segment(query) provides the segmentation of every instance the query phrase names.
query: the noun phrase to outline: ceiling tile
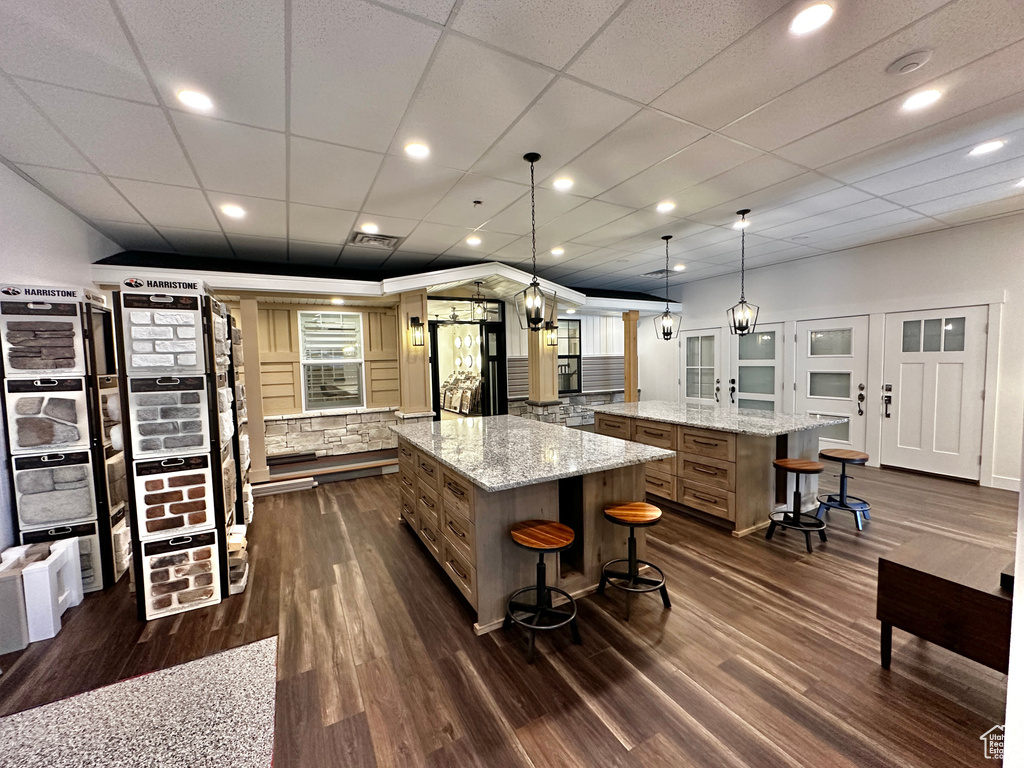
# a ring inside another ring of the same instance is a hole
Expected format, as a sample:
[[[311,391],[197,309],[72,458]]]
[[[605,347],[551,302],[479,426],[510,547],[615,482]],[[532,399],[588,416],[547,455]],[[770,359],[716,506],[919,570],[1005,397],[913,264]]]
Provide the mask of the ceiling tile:
[[[120,97],[155,103],[154,95],[109,4],[104,2],[67,2],[63,0],[4,0],[0,5],[0,66],[8,73]]]
[[[1008,195],[1012,191],[1019,194],[1022,190],[1014,185],[1024,179],[1024,157],[1018,157],[1002,163],[991,164],[971,171],[890,194],[886,198],[900,205],[916,208],[923,203],[988,187],[995,189],[1004,185]]]
[[[290,203],[289,208],[289,239],[320,243],[328,243],[335,244],[336,254],[340,251],[340,246],[347,238],[354,225],[357,216],[356,212]]]
[[[378,151],[386,150],[440,35],[440,29],[360,0],[292,0],[291,94],[291,131],[296,134]]]
[[[289,149],[290,174],[289,179],[289,198],[293,202],[355,210],[360,210],[383,159],[383,155],[300,138],[291,137]]]
[[[448,20],[456,0],[379,0],[382,4],[417,15],[444,26]]]
[[[396,249],[384,264],[383,267],[387,270],[415,272],[424,270],[430,262],[437,258],[435,253],[406,252]]]
[[[279,238],[253,236],[233,233],[229,233],[229,239],[238,259],[242,260],[265,261],[279,263],[287,263],[287,241]],[[283,206],[283,202],[278,204]]]
[[[334,266],[341,252],[341,246],[319,242],[307,242],[291,238],[289,242],[288,249],[289,261],[293,263],[312,264],[326,266]]]
[[[478,230],[473,233],[482,240],[478,246],[469,245],[464,238],[457,241],[443,254],[447,256],[457,256],[467,258],[484,259],[519,238],[517,236],[503,233]]]
[[[196,184],[196,180],[161,109],[155,106],[148,106],[33,82],[21,81],[21,85],[38,105],[87,157],[108,175],[187,186]]]
[[[67,206],[86,218],[145,224],[144,220],[129,204],[109,182],[99,175],[23,165],[22,170],[30,176],[42,187],[57,197]]]
[[[219,226],[208,201],[202,191],[198,189],[119,179],[110,180],[124,194],[149,222],[158,227],[167,226],[192,229],[219,231]]]
[[[175,250],[150,225],[115,221],[93,220],[94,226],[125,250],[151,251],[161,253],[171,253]]]
[[[675,219],[662,216],[665,220],[657,227],[635,236],[621,240],[613,246],[617,249],[629,252],[651,252],[655,249],[663,250],[663,242],[659,239],[666,234],[673,235],[672,245],[682,248],[680,244],[688,237],[712,229],[709,225],[682,219]],[[670,254],[675,252],[674,248],[670,248]]]
[[[234,258],[235,256],[224,234],[220,230],[214,231],[162,226],[158,229],[165,239],[181,254],[222,258]]]
[[[425,254],[439,255],[469,235],[473,230],[472,228],[451,226],[440,224],[423,222],[419,224],[412,233],[403,242],[399,247],[399,252],[409,251]]]
[[[234,244],[233,234],[254,235],[261,237],[285,239],[287,235],[286,206],[285,202],[216,192],[208,192],[209,197],[215,208],[217,217],[221,225]],[[237,205],[245,209],[245,216],[241,218],[227,217],[220,209],[225,204]]]
[[[64,169],[91,172],[93,168],[29,103],[5,78],[0,77],[0,155],[12,162],[42,165]]]
[[[967,207],[947,213],[934,214],[941,221],[956,225],[991,217],[1021,212],[1024,208],[1024,195],[1018,194],[1010,197],[1004,197],[986,202],[979,202]]]
[[[441,41],[435,58],[406,114],[391,146],[394,154],[401,154],[408,142],[423,142],[431,148],[431,160],[445,166],[468,170],[553,78],[549,72],[464,38],[449,35]]]
[[[207,94],[215,104],[209,116],[279,130],[285,130],[285,34],[284,3],[254,2],[241,4],[236,0],[179,0],[155,3],[150,0],[118,0],[143,59],[167,106],[180,106],[176,96],[179,90],[194,90]]]
[[[337,263],[338,268],[365,269],[374,269],[380,267],[388,258],[390,251],[386,250],[351,245],[346,245]]]
[[[796,177],[707,209],[689,216],[688,219],[718,226],[729,225],[736,220],[735,211],[744,208],[751,208],[757,216],[774,208],[779,208],[789,204],[837,189],[842,185],[838,182],[813,172],[808,172]],[[862,193],[859,199],[867,199],[868,195]]]
[[[451,190],[463,175],[460,171],[440,167],[431,163],[413,161],[391,156],[385,158],[364,209],[370,213],[399,217],[421,219]]]
[[[808,234],[843,223],[859,220],[898,209],[897,205],[882,199],[871,199],[851,205],[832,209],[816,215],[805,217],[789,223],[766,228],[763,221],[758,221],[754,230],[755,220],[751,219],[752,225],[750,229],[755,231],[759,235],[764,235],[772,238],[783,239]]]
[[[913,210],[929,216],[938,215],[948,219],[948,214],[962,210],[965,214],[957,218],[958,221],[970,220],[973,216],[968,217],[967,212],[975,206],[988,205],[998,203],[1002,212],[1024,208],[1024,189],[1015,186],[1014,183],[1005,182],[959,193],[914,205]]]
[[[754,209],[749,218],[755,231],[763,233],[774,227],[795,222],[799,220],[836,210],[871,200],[871,196],[864,192],[851,187],[839,187],[828,191],[823,191],[818,194],[787,203],[764,211]],[[736,221],[736,216],[734,212],[727,220],[731,222]]]
[[[521,198],[496,216],[486,222],[487,229],[511,234],[528,235],[531,229],[531,201],[528,190]],[[586,200],[580,196],[539,188],[536,191],[536,222],[539,227],[583,204]]]
[[[476,228],[482,226],[486,221],[518,199],[529,192],[528,187],[518,184],[473,174],[465,174],[435,207],[425,217],[426,221],[457,226]],[[481,205],[473,204],[479,200]]]
[[[704,0],[634,0],[602,32],[568,69],[570,74],[645,103],[649,102],[784,5],[786,0],[720,0],[710,5]]]
[[[671,227],[663,215],[650,210],[640,210],[624,216],[614,221],[575,238],[575,242],[601,247],[608,247],[616,245],[624,240],[658,228]]]
[[[673,197],[676,207],[671,214],[678,216],[689,216],[735,199],[743,199],[747,196],[786,180],[801,175],[805,169],[770,155],[763,155],[681,192]],[[744,203],[737,208],[746,208],[751,206]]]
[[[631,209],[597,200],[591,200],[537,229],[537,248],[547,250],[566,241],[575,239],[579,236],[618,219],[632,212]]]
[[[826,239],[815,243],[816,248],[828,252],[836,251],[918,234],[947,227],[943,223],[929,218],[922,217],[879,227],[874,225],[869,229],[855,231]]]
[[[285,196],[285,134],[235,124],[184,113],[174,113],[173,118],[188,153],[205,188],[214,190],[284,200]]]
[[[802,244],[821,247],[827,247],[826,243],[837,238],[859,235],[864,235],[863,243],[877,238],[871,237],[871,230],[914,222],[922,221],[922,216],[910,210],[900,208],[891,211],[823,228],[817,229],[809,234],[806,240]],[[911,229],[907,226],[904,231]]]
[[[355,229],[361,229],[367,223],[377,224],[379,234],[397,237],[406,237],[417,227],[417,220],[383,216],[362,212],[356,219]]]

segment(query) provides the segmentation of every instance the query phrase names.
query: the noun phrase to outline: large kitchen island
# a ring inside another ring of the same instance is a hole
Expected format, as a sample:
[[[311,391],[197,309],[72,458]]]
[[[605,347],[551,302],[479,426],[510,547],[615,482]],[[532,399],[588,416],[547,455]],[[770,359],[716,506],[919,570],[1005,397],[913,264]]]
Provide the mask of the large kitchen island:
[[[671,450],[671,455],[648,465],[646,472],[646,490],[654,503],[705,519],[730,530],[734,536],[743,536],[768,526],[768,513],[787,504],[793,493],[793,476],[774,469],[771,462],[776,458],[799,458],[817,460],[819,436],[823,428],[848,422],[846,417],[826,417],[657,401],[647,401],[594,406],[596,433]],[[803,510],[809,510],[816,505],[817,477],[810,474],[803,482]]]
[[[398,434],[401,515],[476,612],[475,630],[480,634],[501,626],[509,594],[535,582],[536,555],[514,545],[508,533],[514,523],[529,519],[557,520],[573,528],[576,538],[571,549],[549,558],[548,571],[557,575],[553,584],[576,596],[595,590],[605,561],[625,556],[628,530],[604,521],[603,509],[614,504],[645,499],[647,463],[676,456],[672,451],[513,416],[499,416],[439,421],[391,427]],[[637,530],[639,555],[643,557],[643,529]]]

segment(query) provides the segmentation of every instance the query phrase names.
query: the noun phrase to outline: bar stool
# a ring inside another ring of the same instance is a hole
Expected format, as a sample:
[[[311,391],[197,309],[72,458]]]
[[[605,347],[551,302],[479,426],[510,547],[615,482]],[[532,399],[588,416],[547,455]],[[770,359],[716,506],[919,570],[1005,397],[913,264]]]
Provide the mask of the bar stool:
[[[645,593],[660,590],[664,608],[671,609],[671,603],[667,591],[665,575],[660,568],[649,562],[637,559],[635,528],[652,526],[658,523],[662,516],[662,511],[657,506],[642,502],[632,502],[604,509],[604,517],[615,525],[629,526],[628,551],[628,558],[611,560],[604,565],[597,593],[603,595],[606,584],[626,591],[626,602],[625,621],[629,620],[631,596],[635,593]],[[640,564],[647,566],[658,574],[658,578],[651,578],[639,575]],[[610,567],[618,563],[628,563],[628,572],[614,570]]]
[[[796,475],[792,509],[774,512],[769,515],[770,523],[766,536],[767,541],[771,539],[777,527],[801,531],[805,535],[807,552],[812,552],[812,548],[810,534],[816,531],[821,541],[826,543],[827,539],[825,532],[826,525],[824,521],[812,516],[802,514],[801,509],[802,494],[800,488],[802,475],[820,474],[824,469],[823,463],[802,459],[783,458],[772,461],[775,467]]]
[[[871,520],[869,503],[860,498],[847,494],[847,483],[850,478],[847,474],[847,464],[864,465],[869,459],[869,455],[862,452],[845,449],[827,449],[819,452],[819,458],[830,461],[841,462],[842,468],[839,478],[839,494],[823,494],[818,496],[819,506],[816,517],[820,519],[823,514],[834,508],[853,513],[858,531],[863,531],[863,520]]]
[[[557,629],[568,624],[575,644],[582,644],[576,621],[577,609],[574,599],[564,590],[547,586],[544,554],[562,552],[573,544],[574,531],[564,524],[547,520],[529,520],[514,524],[509,532],[513,540],[519,546],[539,554],[536,585],[517,590],[509,597],[503,630],[515,623],[529,631],[528,663],[533,664],[536,632]],[[536,592],[536,603],[520,602],[516,597],[529,592]],[[558,593],[567,600],[567,605],[552,606],[551,593]]]

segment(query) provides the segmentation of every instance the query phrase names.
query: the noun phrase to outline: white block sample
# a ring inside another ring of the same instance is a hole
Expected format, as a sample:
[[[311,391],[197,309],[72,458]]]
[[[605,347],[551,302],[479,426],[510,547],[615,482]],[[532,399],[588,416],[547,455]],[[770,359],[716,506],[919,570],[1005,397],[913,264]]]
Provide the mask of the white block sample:
[[[131,327],[131,335],[133,339],[172,339],[174,336],[174,329],[167,327],[141,327]]]

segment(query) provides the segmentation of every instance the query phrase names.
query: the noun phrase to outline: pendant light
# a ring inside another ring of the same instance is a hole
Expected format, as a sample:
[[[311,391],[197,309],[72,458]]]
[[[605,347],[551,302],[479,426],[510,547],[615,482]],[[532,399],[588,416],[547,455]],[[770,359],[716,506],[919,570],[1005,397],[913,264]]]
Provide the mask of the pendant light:
[[[472,298],[472,315],[475,320],[486,320],[488,313],[487,301],[481,291],[482,281],[474,281],[477,287],[477,291]]]
[[[557,328],[557,316],[552,310],[556,306],[555,296],[546,296],[542,291],[537,278],[536,251],[535,181],[534,174],[534,165],[541,157],[539,153],[531,152],[522,156],[530,165],[532,259],[533,273],[531,282],[528,287],[514,296],[521,327],[533,331],[545,329]]]
[[[745,232],[749,223],[746,219],[746,215],[750,213],[750,209],[743,209],[736,212],[741,218],[734,226],[741,230],[741,294],[739,303],[727,310],[727,314],[731,335],[745,335],[753,332],[755,328],[759,310],[759,306],[748,303],[745,299]]]
[[[669,264],[669,242],[674,236],[666,235],[661,238],[665,241],[665,282],[666,304],[664,313],[654,318],[654,323],[658,337],[669,342],[677,337],[681,331],[681,315],[671,314],[669,303],[669,277],[670,273]]]

